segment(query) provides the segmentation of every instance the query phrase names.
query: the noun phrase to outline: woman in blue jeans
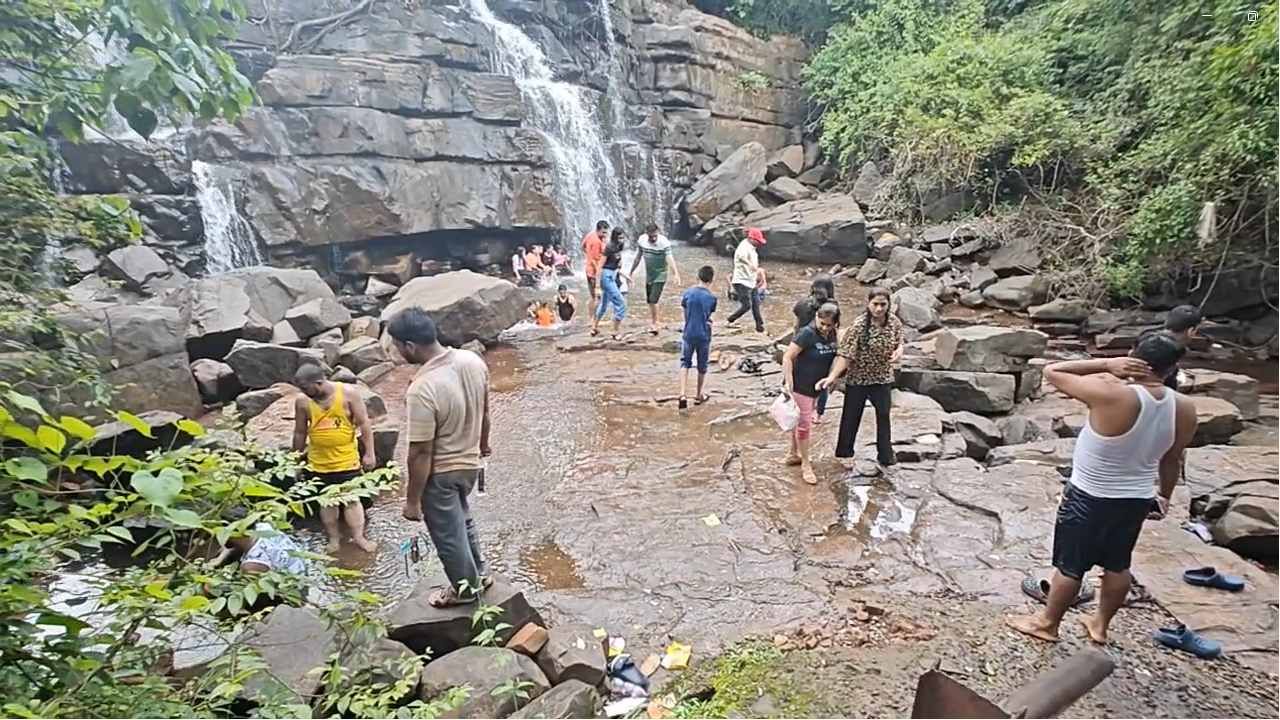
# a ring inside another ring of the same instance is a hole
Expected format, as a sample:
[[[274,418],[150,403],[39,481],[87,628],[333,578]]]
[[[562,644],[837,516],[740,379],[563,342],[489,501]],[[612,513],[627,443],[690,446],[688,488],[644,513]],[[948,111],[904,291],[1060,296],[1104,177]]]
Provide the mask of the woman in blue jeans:
[[[590,333],[593,337],[598,335],[598,327],[608,308],[612,305],[614,314],[612,339],[619,340],[620,325],[626,314],[626,303],[619,286],[620,267],[622,263],[622,254],[625,238],[625,233],[622,228],[613,228],[609,241],[604,250],[604,258],[600,280],[601,290],[601,300],[594,317]]]

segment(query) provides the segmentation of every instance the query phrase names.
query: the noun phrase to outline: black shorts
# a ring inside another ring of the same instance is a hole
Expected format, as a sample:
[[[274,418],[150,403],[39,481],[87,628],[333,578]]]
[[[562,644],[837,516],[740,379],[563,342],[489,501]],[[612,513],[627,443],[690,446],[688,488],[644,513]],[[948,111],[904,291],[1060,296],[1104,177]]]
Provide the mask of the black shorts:
[[[318,482],[321,488],[328,487],[350,481],[360,475],[362,471],[358,469],[354,470],[324,473],[307,470],[307,475],[308,479]]]
[[[650,305],[658,305],[665,286],[665,281],[662,282],[646,283],[646,302]]]
[[[1101,498],[1090,495],[1068,482],[1057,514],[1053,544],[1053,566],[1065,576],[1079,580],[1094,566],[1100,566],[1108,571],[1120,572],[1130,568],[1132,554],[1144,522],[1151,509],[1153,501],[1149,498]]]

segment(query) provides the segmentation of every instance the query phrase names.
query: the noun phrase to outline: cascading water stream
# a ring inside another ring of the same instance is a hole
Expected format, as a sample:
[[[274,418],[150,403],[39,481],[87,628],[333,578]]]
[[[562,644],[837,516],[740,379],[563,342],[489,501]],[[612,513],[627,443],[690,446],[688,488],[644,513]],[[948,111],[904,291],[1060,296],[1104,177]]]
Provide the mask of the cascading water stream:
[[[520,89],[528,111],[527,123],[543,132],[549,146],[555,179],[555,200],[562,213],[567,245],[576,248],[576,240],[590,230],[598,219],[606,219],[617,225],[626,219],[625,205],[622,201],[618,173],[611,159],[600,124],[583,88],[555,80],[548,59],[539,47],[519,28],[498,18],[483,0],[469,0],[475,19],[491,30],[495,40],[494,71],[511,76]]]
[[[256,241],[252,227],[239,213],[235,200],[232,178],[220,172],[217,167],[201,161],[193,161],[192,168],[197,198],[204,227],[206,264],[208,274],[215,275],[238,268],[262,265],[266,259]]]

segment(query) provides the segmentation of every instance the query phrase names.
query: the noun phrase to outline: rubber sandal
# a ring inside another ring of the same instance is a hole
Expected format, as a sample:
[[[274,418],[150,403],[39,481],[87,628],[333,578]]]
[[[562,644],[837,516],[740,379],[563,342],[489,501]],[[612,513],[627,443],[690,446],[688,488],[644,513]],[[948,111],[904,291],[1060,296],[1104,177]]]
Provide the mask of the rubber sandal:
[[[611,337],[612,340],[616,342],[621,341],[621,336],[618,334],[613,334]]]
[[[599,331],[596,329],[591,329],[589,333],[591,337],[596,337],[599,335]]]
[[[1215,641],[1204,638],[1182,624],[1172,628],[1160,628],[1153,633],[1153,639],[1165,646],[1192,654],[1203,659],[1211,659],[1219,657],[1222,652],[1221,644]]]
[[[703,394],[703,395],[696,397],[694,401],[695,405],[701,405],[709,401],[710,398],[709,395]]]
[[[1202,586],[1234,592],[1242,591],[1246,585],[1244,579],[1238,576],[1221,574],[1213,567],[1207,566],[1199,568],[1189,569],[1183,573],[1183,580],[1191,585]]]
[[[651,329],[648,331],[650,335],[655,336],[659,335],[659,331],[656,329]]]
[[[678,400],[678,409],[683,410],[688,409],[688,400],[686,396],[681,396]]]
[[[453,591],[446,589],[438,589],[432,593],[428,600],[429,605],[438,609],[470,605],[476,603],[478,598],[474,597],[467,599],[460,598]]]
[[[1021,589],[1024,594],[1041,603],[1046,603],[1050,585],[1048,579],[1027,577],[1021,582]],[[1094,591],[1087,580],[1082,580],[1080,588],[1076,598],[1070,605],[1074,607],[1091,601],[1094,596]]]

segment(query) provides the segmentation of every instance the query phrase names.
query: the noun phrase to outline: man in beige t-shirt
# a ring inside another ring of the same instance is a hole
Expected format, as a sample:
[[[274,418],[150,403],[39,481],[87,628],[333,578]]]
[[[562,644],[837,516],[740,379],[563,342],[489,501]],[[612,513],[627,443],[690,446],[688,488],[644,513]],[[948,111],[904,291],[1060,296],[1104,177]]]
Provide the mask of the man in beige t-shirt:
[[[451,585],[434,593],[428,602],[438,607],[473,603],[488,582],[467,498],[480,473],[483,457],[489,456],[488,370],[482,358],[470,351],[443,347],[438,340],[435,324],[421,308],[408,308],[389,320],[387,329],[397,348],[409,362],[423,364],[407,391],[408,452],[408,485],[403,516],[410,520],[423,519]]]

